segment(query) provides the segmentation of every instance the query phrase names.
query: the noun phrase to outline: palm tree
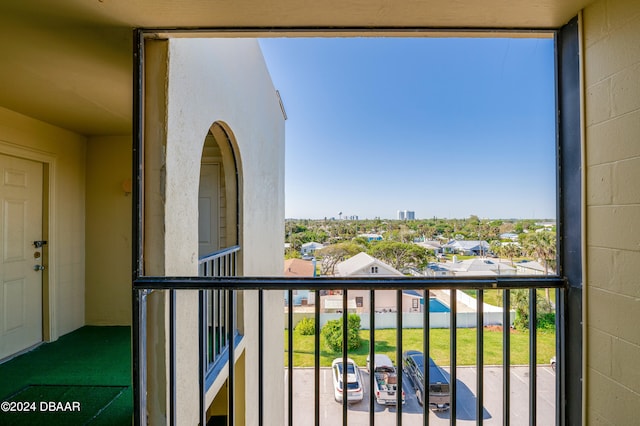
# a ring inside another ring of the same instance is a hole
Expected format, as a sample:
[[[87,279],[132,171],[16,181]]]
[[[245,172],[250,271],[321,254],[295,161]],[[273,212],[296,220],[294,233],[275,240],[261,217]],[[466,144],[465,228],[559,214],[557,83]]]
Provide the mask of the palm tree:
[[[516,243],[515,242],[511,242],[504,245],[503,244],[502,250],[502,254],[510,260],[512,266],[514,266],[514,258],[522,255],[522,250],[520,246]]]
[[[548,275],[549,271],[549,266],[555,266],[556,262],[556,236],[555,232],[545,231],[535,232],[521,234],[521,240],[523,247],[523,249],[527,255],[535,257],[537,260],[542,261],[545,271],[545,275]],[[550,296],[549,289],[545,288],[545,293],[547,301],[550,302]]]
[[[497,240],[492,240],[489,246],[489,250],[498,257],[498,263],[500,260],[500,258],[503,253],[504,249],[503,251],[504,246],[503,246],[501,241]]]

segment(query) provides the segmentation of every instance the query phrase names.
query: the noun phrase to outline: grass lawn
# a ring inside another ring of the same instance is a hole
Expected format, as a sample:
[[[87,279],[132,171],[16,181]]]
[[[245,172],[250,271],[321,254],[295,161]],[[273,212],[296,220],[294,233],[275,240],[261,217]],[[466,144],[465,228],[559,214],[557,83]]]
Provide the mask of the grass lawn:
[[[465,329],[457,330],[457,365],[476,365],[476,329]],[[297,367],[314,367],[314,336],[304,336],[294,331],[293,342],[293,364]],[[430,329],[430,346],[431,356],[438,365],[446,366],[450,365],[450,353],[449,344],[450,334],[449,329]],[[502,365],[502,331],[486,328],[484,332],[484,365]],[[529,332],[511,331],[511,365],[523,365],[528,364],[529,351]],[[391,329],[375,330],[375,352],[387,355],[396,363],[396,329]],[[537,364],[548,364],[550,360],[555,354],[555,332],[538,332],[537,341],[538,350],[537,357]],[[422,329],[404,329],[403,334],[403,350],[415,349],[422,351]],[[362,344],[360,348],[347,354],[360,366],[365,366],[369,347],[369,330],[360,330]],[[327,350],[321,336],[320,366],[330,366],[333,359],[342,355]],[[288,358],[287,344],[288,331],[285,329],[285,366]]]
[[[484,303],[495,306],[501,307],[503,304],[503,294],[502,290],[484,290]],[[555,289],[550,289],[550,299],[555,305],[556,293]],[[476,290],[464,290],[464,294],[465,293],[474,298],[476,298]],[[545,297],[545,289],[539,289],[537,290],[539,297]]]

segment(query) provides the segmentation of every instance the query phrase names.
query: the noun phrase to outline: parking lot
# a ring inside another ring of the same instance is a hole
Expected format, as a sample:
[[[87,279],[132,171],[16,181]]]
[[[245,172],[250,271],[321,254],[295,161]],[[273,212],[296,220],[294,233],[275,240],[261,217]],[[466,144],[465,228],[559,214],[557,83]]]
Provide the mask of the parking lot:
[[[314,425],[314,370],[310,368],[293,368],[293,408],[294,426]],[[476,424],[476,367],[457,367],[457,424],[466,425]],[[484,367],[484,410],[483,420],[485,425],[502,425],[503,408],[502,395],[502,367]],[[529,386],[528,367],[511,367],[511,403],[510,420],[512,425],[527,425],[529,421],[529,407],[528,402]],[[542,425],[555,424],[555,374],[549,366],[538,366],[537,371],[537,423]],[[342,425],[342,406],[334,400],[333,387],[330,368],[320,368],[320,424],[325,425]],[[406,401],[402,408],[402,425],[422,425],[422,408],[418,403],[414,392],[406,375],[402,375]],[[365,370],[361,368],[365,391],[364,401],[348,406],[348,426],[369,425],[369,376]],[[375,425],[396,425],[396,408],[392,406],[385,407],[375,404]],[[449,411],[437,413],[429,412],[429,425],[449,425]],[[285,369],[285,388],[288,373]],[[448,368],[444,367],[445,371],[448,377]]]

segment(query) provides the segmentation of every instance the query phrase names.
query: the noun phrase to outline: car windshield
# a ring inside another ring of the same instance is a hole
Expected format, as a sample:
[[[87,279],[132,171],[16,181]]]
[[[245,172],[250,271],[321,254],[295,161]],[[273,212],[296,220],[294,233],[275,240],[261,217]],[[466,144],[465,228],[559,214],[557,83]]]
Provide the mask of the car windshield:
[[[347,373],[350,374],[355,374],[355,368],[353,364],[349,363],[347,365]],[[343,372],[342,363],[338,363],[337,365],[339,373],[342,374]]]
[[[354,382],[348,382],[347,387],[348,390],[358,390],[360,387],[359,383],[356,381]],[[340,382],[338,386],[341,391],[342,389],[342,382]]]
[[[436,384],[432,384],[429,386],[430,390],[430,392],[435,393],[449,393],[449,385],[447,384],[443,384],[440,383]]]
[[[416,366],[419,370],[424,371],[424,357],[422,353],[417,354],[411,356]],[[435,363],[430,357],[429,359],[429,364],[430,368],[436,367]]]

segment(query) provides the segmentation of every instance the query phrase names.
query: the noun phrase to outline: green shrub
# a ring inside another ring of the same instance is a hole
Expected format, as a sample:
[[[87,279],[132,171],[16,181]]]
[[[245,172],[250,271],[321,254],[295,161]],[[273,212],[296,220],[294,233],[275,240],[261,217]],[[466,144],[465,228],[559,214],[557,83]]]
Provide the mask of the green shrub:
[[[343,335],[342,328],[343,319],[329,320],[322,329],[321,334],[328,349],[332,352],[337,353],[342,352]],[[348,332],[347,337],[347,342],[348,350],[357,350],[361,345],[361,339],[358,332],[360,328],[360,317],[355,314],[349,314],[347,321]]]
[[[524,331],[528,330],[529,324],[529,319],[528,312],[525,312],[520,310],[516,310],[516,313],[514,321],[513,326],[516,330]]]
[[[537,330],[555,330],[555,313],[551,312],[549,313],[538,314],[537,319]]]
[[[307,318],[305,317],[300,320],[295,327],[295,331],[302,335],[315,335],[315,318]]]

